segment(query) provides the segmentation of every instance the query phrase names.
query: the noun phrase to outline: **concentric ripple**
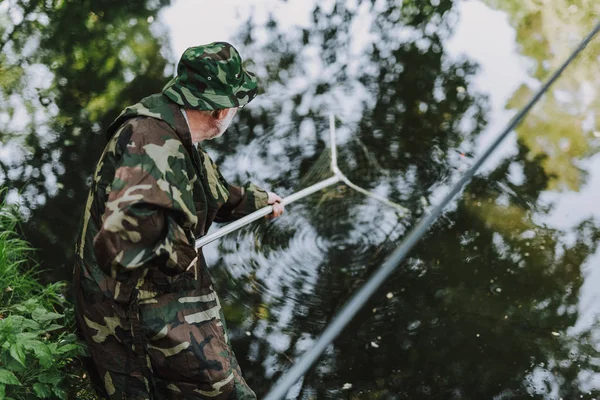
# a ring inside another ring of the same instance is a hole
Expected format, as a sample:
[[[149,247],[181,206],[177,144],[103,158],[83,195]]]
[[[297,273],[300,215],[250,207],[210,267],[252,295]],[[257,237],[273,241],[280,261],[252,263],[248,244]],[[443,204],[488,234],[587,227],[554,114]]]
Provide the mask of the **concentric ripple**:
[[[245,321],[239,324],[259,334],[266,326],[259,323],[262,319],[283,328],[299,317],[307,324],[302,329],[321,331],[321,321],[326,318],[324,304],[332,305],[346,300],[367,276],[370,267],[374,265],[390,243],[396,241],[404,231],[404,225],[394,210],[340,183],[286,206],[286,214],[276,219],[258,221],[235,232],[206,247],[205,252],[209,263],[215,267],[219,287],[223,290],[224,302],[244,309]],[[304,126],[303,133],[288,127],[279,127],[269,134],[259,134],[257,139],[226,159],[227,166],[260,185],[285,196],[328,178],[332,175],[329,148],[323,146],[324,141],[319,142],[317,136],[327,137],[326,131],[309,138],[313,128]],[[340,164],[353,177],[370,177],[369,186],[384,195],[389,183],[377,164],[370,159],[362,147],[348,145],[338,147]],[[287,143],[285,148],[276,143]]]

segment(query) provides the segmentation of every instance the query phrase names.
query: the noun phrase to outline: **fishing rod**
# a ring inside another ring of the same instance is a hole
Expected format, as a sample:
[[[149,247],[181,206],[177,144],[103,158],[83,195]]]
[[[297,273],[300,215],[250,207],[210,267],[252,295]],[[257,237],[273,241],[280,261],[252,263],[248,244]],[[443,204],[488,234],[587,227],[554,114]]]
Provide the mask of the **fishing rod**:
[[[362,193],[397,210],[401,216],[405,215],[409,210],[384,198],[368,191],[353,183],[342,173],[337,164],[337,152],[336,141],[335,118],[332,112],[329,117],[330,136],[331,158],[330,167],[334,175],[309,187],[301,190],[283,199],[281,203],[285,206],[335,184],[342,182],[353,189]],[[196,250],[261,218],[269,214],[274,210],[271,204],[231,223],[211,234],[198,238],[195,243]]]

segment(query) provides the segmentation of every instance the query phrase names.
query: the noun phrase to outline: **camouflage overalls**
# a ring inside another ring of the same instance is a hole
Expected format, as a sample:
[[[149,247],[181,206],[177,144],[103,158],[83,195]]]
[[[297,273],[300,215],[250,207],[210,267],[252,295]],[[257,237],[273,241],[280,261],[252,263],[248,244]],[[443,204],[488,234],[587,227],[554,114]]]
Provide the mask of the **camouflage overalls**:
[[[189,128],[178,106],[163,94],[148,96],[140,103],[126,109],[108,129],[109,142],[96,169],[85,211],[75,267],[75,293],[78,327],[89,348],[91,359],[90,375],[104,396],[116,399],[256,399],[255,395],[243,379],[228,339],[221,307],[201,251],[195,251],[194,238],[205,234],[213,220],[220,222],[236,219],[267,205],[267,192],[251,184],[241,187],[228,185],[208,155],[192,144]]]

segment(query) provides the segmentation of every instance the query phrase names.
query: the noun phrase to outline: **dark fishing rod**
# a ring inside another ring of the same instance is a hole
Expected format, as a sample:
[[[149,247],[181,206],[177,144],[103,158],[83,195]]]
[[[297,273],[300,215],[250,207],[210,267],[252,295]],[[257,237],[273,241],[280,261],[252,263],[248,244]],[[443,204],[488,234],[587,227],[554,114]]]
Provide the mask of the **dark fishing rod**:
[[[587,35],[564,63],[536,93],[524,108],[516,114],[505,129],[455,185],[439,204],[428,214],[423,217],[411,230],[393,253],[379,268],[376,272],[351,298],[341,309],[311,348],[299,359],[297,363],[280,378],[264,400],[278,400],[283,398],[289,390],[307,371],[387,278],[406,257],[409,252],[437,219],[452,200],[471,179],[482,165],[502,142],[519,124],[532,108],[562,74],[571,63],[600,31],[600,22],[594,29]]]

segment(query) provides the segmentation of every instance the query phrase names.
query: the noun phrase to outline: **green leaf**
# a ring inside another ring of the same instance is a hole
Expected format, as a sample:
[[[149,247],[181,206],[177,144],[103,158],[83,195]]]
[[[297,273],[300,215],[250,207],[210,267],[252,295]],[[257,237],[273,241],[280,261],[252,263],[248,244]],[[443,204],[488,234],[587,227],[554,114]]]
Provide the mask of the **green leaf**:
[[[5,368],[10,370],[18,374],[19,373],[25,372],[27,369],[27,367],[22,365],[11,357],[9,357],[7,353],[6,355],[8,359],[4,366]]]
[[[61,337],[63,341],[75,342],[79,339],[77,339],[77,335],[73,333],[69,333]]]
[[[57,387],[53,387],[53,392],[62,400],[66,400],[67,398],[67,392],[61,388]]]
[[[30,298],[23,303],[27,308],[31,310],[36,306],[37,306],[39,302],[37,298]]]
[[[23,330],[35,331],[35,333],[39,333],[40,331],[40,324],[35,321],[31,319],[24,319],[21,324],[22,331]]]
[[[4,384],[0,384],[0,399],[4,399],[6,395],[6,388]]]
[[[21,305],[19,305],[12,307],[17,311],[23,313],[27,312],[27,311],[26,307],[25,307]]]
[[[58,345],[56,342],[50,341],[45,344],[47,345],[49,349],[52,354],[56,354],[57,353]]]
[[[67,344],[67,345],[60,347],[57,349],[57,353],[62,354],[76,350],[79,350],[80,346],[76,344]]]
[[[39,361],[41,366],[46,368],[50,367],[53,363],[53,358],[52,353],[49,348],[46,344],[38,340],[31,340],[23,343],[24,347],[29,350],[32,350]]]
[[[53,323],[55,324],[51,324],[47,327],[45,329],[46,332],[55,331],[53,330],[63,329],[64,327],[63,325],[57,324]]]
[[[38,380],[42,383],[46,383],[54,385],[58,385],[62,380],[62,376],[58,371],[54,370],[50,370],[42,373],[38,376]]]
[[[52,391],[50,387],[46,384],[40,383],[34,383],[33,388],[34,392],[38,398],[46,398],[51,397],[52,393]]]
[[[37,340],[38,336],[40,336],[36,333],[32,332],[25,332],[23,333],[17,334],[17,341],[19,342],[23,342],[33,340]]]
[[[37,307],[39,307],[38,300],[36,299],[28,299],[28,300],[22,303],[15,306],[13,308],[22,313],[30,313]]]
[[[0,382],[1,384],[10,385],[18,385],[20,386],[21,384],[15,375],[10,371],[6,369],[2,368],[0,368]]]
[[[33,319],[38,322],[43,324],[44,323],[63,317],[63,315],[61,314],[56,313],[52,312],[48,312],[45,308],[38,307],[31,314]]]
[[[10,349],[10,353],[13,358],[14,359],[24,366],[25,366],[25,359],[26,357],[22,343],[18,342],[17,342],[12,345]]]
[[[10,324],[14,326],[18,326],[22,325],[23,321],[27,320],[28,319],[20,315],[13,314],[4,320],[7,324]]]

